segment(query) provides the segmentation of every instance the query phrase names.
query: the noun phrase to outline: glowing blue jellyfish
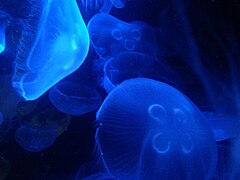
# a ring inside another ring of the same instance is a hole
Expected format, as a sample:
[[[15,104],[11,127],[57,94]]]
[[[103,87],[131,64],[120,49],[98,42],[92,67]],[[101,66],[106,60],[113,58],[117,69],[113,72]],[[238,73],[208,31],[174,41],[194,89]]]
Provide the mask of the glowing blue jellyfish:
[[[88,29],[91,41],[96,52],[100,57],[105,57],[126,51],[133,52],[140,52],[152,55],[156,55],[157,51],[156,38],[153,28],[146,24],[142,22],[137,22],[127,23],[107,14],[97,14],[89,21],[88,25]]]
[[[89,46],[89,38],[87,30],[75,0],[71,0],[67,1],[63,0],[57,1],[50,0],[50,1],[29,1],[30,4],[28,16],[26,19],[20,40],[17,56],[15,60],[15,72],[13,76],[12,83],[21,96],[28,100],[34,100],[38,98],[56,83],[79,68],[83,62],[88,52]]]
[[[122,81],[133,78],[142,77],[146,77],[155,79],[170,83],[176,80],[174,78],[174,73],[172,72],[171,71],[167,65],[162,63],[158,61],[156,57],[141,53],[133,52],[123,52],[111,57],[110,58],[105,64],[104,66],[104,70],[103,85],[105,89],[108,93],[117,85],[121,83]]]
[[[212,132],[198,108],[184,95],[176,89],[162,82],[144,78],[138,78],[125,81],[112,90],[103,103],[97,114],[97,121],[100,125],[96,137],[100,145],[103,157],[111,175],[119,179],[211,179],[215,171],[216,166],[217,154],[215,140]]]
[[[9,23],[10,17],[6,12],[0,10],[0,53],[1,53],[5,50],[6,42],[6,37],[5,35],[6,29]]]
[[[21,126],[16,130],[15,135],[15,139],[18,144],[24,149],[31,152],[37,152],[42,151],[46,149],[52,145],[55,141],[57,136],[57,134],[55,130],[43,129],[42,130],[24,127],[25,126]]]
[[[234,116],[223,114],[219,114],[207,112],[204,112],[204,115],[207,120],[211,126],[213,130],[213,131],[216,141],[220,141],[232,138],[239,138],[240,136],[240,118],[236,118],[236,116]]]
[[[95,110],[98,109],[101,104],[102,101],[100,96],[98,92],[93,88],[88,87],[85,85],[81,85],[76,83],[70,82],[62,82],[53,87],[49,92],[49,98],[53,105],[61,112],[62,112],[73,115],[81,115]]]

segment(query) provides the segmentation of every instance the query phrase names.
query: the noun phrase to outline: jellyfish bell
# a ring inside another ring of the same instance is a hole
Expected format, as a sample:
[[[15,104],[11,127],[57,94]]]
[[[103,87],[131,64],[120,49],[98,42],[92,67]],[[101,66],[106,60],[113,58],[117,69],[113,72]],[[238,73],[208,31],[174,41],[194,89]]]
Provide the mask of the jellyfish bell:
[[[89,45],[89,38],[87,30],[75,0],[71,0],[67,2],[63,0],[57,1],[49,0],[51,1],[27,1],[28,14],[25,21],[23,21],[24,24],[18,47],[17,56],[15,60],[15,71],[13,76],[12,83],[15,88],[19,93],[23,97],[27,100],[35,100],[43,94],[56,83],[62,79],[75,71],[80,67],[88,53]]]
[[[96,118],[99,125],[96,138],[99,143],[105,163],[111,175],[119,179],[191,179],[195,178],[200,179],[211,179],[215,172],[217,156],[216,145],[214,137],[211,129],[199,110],[186,96],[176,89],[164,83],[150,79],[144,78],[137,78],[124,81],[113,89],[105,99],[97,114]]]
[[[55,141],[57,136],[57,134],[56,130],[42,129],[41,130],[37,129],[21,126],[16,130],[15,135],[15,141],[24,149],[30,152],[37,152],[42,151],[46,149],[52,145]]]
[[[73,115],[82,115],[95,110],[98,109],[102,101],[100,95],[97,91],[96,89],[89,87],[86,85],[82,85],[72,82],[60,82],[60,83],[53,87],[49,92],[49,98],[52,103],[56,108],[58,111]]]
[[[151,26],[142,22],[136,22],[128,23],[118,19],[108,14],[97,14],[91,18],[88,24],[88,29],[91,41],[96,52],[101,58],[105,58],[109,56],[114,55],[118,53],[126,51],[131,52],[140,52],[148,54],[153,55],[153,56],[157,54],[157,49],[155,32]]]
[[[120,53],[110,57],[105,64],[103,69],[104,73],[102,82],[101,84],[108,93],[115,87],[119,84],[125,80],[133,78],[144,77],[150,78],[163,81],[171,84],[175,84],[176,80],[174,73],[168,66],[168,65],[158,61],[157,57],[142,53],[134,52],[124,52]]]
[[[56,131],[58,137],[59,136],[65,132],[70,124],[71,120],[71,116],[67,114],[59,112],[54,108],[49,108],[39,111],[33,111],[33,113],[24,116],[20,116],[19,119],[20,124],[27,128],[41,130],[49,130]],[[26,111],[25,109],[24,112]]]

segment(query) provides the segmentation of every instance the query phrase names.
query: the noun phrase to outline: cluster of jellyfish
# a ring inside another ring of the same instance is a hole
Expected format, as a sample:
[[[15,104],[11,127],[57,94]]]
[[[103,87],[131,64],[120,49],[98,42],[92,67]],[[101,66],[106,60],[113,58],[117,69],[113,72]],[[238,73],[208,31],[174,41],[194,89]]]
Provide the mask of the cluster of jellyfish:
[[[74,180],[107,179],[133,180],[162,179],[195,179],[208,180],[219,176],[216,172],[218,161],[218,143],[227,139],[240,137],[239,100],[228,98],[232,93],[234,97],[240,97],[239,77],[235,77],[237,70],[234,59],[237,55],[229,53],[225,44],[221,40],[220,35],[214,33],[213,37],[229,60],[230,78],[233,86],[227,87],[228,82],[214,79],[204,66],[199,48],[198,41],[191,30],[186,7],[183,0],[163,3],[163,5],[171,7],[163,12],[160,17],[162,24],[158,27],[153,27],[148,23],[138,20],[127,22],[110,14],[112,9],[121,9],[127,6],[128,1],[124,0],[68,0],[35,2],[27,1],[24,5],[27,12],[25,18],[16,18],[8,12],[0,10],[0,54],[14,56],[13,64],[14,69],[12,74],[5,74],[1,71],[0,81],[3,86],[0,90],[0,130],[11,128],[10,119],[17,119],[18,126],[15,130],[14,137],[16,143],[24,150],[30,152],[40,152],[50,148],[67,129],[71,121],[71,117],[83,115],[92,112],[96,113],[95,130],[95,148],[90,162],[81,165],[75,176]],[[188,74],[179,72],[171,66],[171,62],[165,61],[177,56],[185,60],[192,71]],[[190,94],[186,89],[192,86],[196,81],[200,81],[209,103],[204,104],[194,88]],[[0,166],[5,169],[0,171],[0,179],[6,178],[10,170],[10,162],[0,155]],[[12,27],[21,29],[21,33],[15,32],[19,37],[17,43],[10,36]],[[43,108],[39,101],[43,96],[49,99],[52,106]],[[89,83],[87,77],[84,73],[86,68],[98,84]],[[89,11],[96,13],[87,21],[81,16]],[[87,78],[67,78],[79,74]],[[16,54],[10,53],[11,48],[15,48]],[[173,24],[171,20],[175,18],[179,23]],[[92,67],[86,66],[90,60]],[[191,75],[195,71],[196,79]],[[240,146],[236,144],[235,151]],[[238,171],[234,166],[232,171]],[[180,84],[185,77],[185,82]]]

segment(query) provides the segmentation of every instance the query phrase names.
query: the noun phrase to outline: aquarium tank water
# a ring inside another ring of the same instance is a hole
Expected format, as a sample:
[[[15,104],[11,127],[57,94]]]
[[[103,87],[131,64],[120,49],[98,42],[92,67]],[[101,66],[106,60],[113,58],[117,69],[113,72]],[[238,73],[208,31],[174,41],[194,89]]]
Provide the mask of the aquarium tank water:
[[[0,0],[0,180],[240,180],[240,6],[240,0],[64,0]]]

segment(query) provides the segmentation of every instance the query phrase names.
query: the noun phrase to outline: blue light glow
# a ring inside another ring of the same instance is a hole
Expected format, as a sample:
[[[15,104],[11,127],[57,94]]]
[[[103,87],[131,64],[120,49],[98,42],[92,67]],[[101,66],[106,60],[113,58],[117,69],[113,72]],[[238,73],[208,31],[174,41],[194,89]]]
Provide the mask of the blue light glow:
[[[67,2],[63,0],[55,2],[54,0],[39,3],[33,2],[31,3],[30,12],[25,24],[18,48],[17,58],[15,60],[15,74],[14,72],[12,83],[21,96],[28,100],[35,100],[43,94],[56,83],[79,68],[87,55],[89,46],[89,39],[87,30],[75,0],[71,0]],[[41,9],[36,14],[35,8]]]
[[[209,124],[205,120],[198,108],[184,95],[176,89],[164,83],[150,79],[140,78],[125,81],[112,90],[103,103],[97,114],[97,120],[100,126],[98,131],[96,140],[99,141],[103,157],[110,172],[113,176],[119,179],[159,179],[159,176],[165,179],[175,179],[177,176],[180,179],[193,179],[197,177],[200,179],[210,179],[215,172],[217,157],[216,145],[214,137]]]

